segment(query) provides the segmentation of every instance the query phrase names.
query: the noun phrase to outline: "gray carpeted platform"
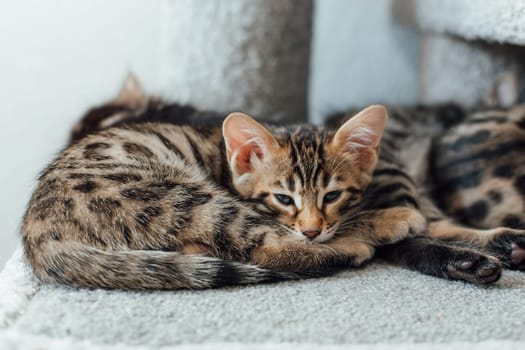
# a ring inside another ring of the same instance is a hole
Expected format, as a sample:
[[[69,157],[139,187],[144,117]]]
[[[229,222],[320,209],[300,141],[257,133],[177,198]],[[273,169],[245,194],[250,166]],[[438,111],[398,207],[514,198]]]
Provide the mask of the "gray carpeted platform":
[[[525,290],[525,274],[507,271],[496,286],[485,288],[430,277],[381,263],[375,263],[363,269],[344,272],[332,277],[305,281],[201,291],[133,292],[95,290],[78,290],[49,286],[41,286],[27,304],[24,312],[12,322],[7,330],[13,334],[46,339],[67,339],[92,344],[107,345],[124,344],[151,348],[184,344],[240,343],[244,344],[281,343],[318,344],[378,344],[427,343],[443,343],[460,342],[464,345],[486,341],[505,340],[506,349],[518,349],[525,344],[525,319],[523,315]],[[498,348],[498,344],[490,343],[481,349]]]

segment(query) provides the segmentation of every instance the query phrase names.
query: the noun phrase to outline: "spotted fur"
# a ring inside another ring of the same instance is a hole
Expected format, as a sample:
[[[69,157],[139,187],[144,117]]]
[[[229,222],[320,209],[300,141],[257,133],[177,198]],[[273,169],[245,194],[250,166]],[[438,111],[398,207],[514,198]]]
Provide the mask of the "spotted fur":
[[[434,194],[440,204],[448,214],[464,225],[491,232],[483,237],[492,252],[498,255],[508,267],[525,270],[525,238],[522,233],[525,228],[525,156],[523,151],[525,144],[525,106],[518,105],[508,109],[489,109],[470,113],[463,123],[446,131],[436,143],[434,154],[433,173],[440,175],[434,177],[435,187]],[[465,235],[465,239],[473,239],[469,232],[460,232],[459,235]]]
[[[372,106],[338,129],[332,130],[306,125],[287,127],[263,126],[244,114],[234,113],[225,120],[222,127],[200,125],[196,127],[155,122],[131,122],[80,137],[61,153],[42,173],[23,220],[22,233],[27,258],[40,280],[80,287],[139,289],[207,288],[229,284],[262,282],[327,274],[335,268],[361,265],[372,257],[377,245],[396,242],[425,229],[425,220],[410,202],[390,200],[376,202],[367,192],[378,158],[379,143],[386,119],[384,107]],[[392,190],[396,196],[413,196],[414,187],[410,184]],[[371,187],[380,192],[381,187],[372,183]]]

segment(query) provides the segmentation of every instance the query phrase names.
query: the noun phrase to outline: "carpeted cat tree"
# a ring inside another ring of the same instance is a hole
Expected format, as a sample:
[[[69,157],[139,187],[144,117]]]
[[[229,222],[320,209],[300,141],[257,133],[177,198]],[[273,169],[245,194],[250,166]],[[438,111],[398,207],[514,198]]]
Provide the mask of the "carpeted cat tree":
[[[523,46],[525,42],[525,1],[501,0],[462,1],[448,0],[398,0],[396,5],[400,7],[407,6],[411,8],[410,16],[404,18],[407,23],[419,28],[422,32],[422,48],[420,66],[420,100],[425,103],[456,102],[468,107],[473,107],[485,101],[490,92],[493,81],[504,72],[514,73],[520,79],[523,75],[525,52]]]
[[[331,277],[302,281],[198,291],[131,292],[98,290],[78,290],[38,284],[25,264],[19,249],[0,274],[0,349],[108,349],[335,349],[446,349],[525,349],[525,318],[522,314],[525,291],[525,273],[507,271],[495,286],[485,288],[430,277],[377,262],[362,269],[345,271]],[[240,109],[276,120],[291,114],[296,122],[305,119],[312,3],[304,0],[232,0],[226,1],[172,0],[166,8],[166,30],[171,34],[166,46],[165,81],[172,98],[196,104],[202,108],[225,109]],[[485,96],[489,88],[487,83],[502,70],[519,69],[519,48],[491,44],[495,42],[517,45],[525,44],[525,1],[422,0],[395,3],[413,15],[401,19],[420,30],[423,38],[419,98],[426,102],[439,102],[453,99],[472,106]]]

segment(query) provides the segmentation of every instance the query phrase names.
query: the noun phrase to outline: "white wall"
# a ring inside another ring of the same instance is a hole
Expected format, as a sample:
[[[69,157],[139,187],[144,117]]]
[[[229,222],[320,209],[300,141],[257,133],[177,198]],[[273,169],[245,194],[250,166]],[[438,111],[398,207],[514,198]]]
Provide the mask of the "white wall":
[[[101,102],[115,94],[127,71],[132,70],[138,74],[149,91],[159,91],[158,64],[161,49],[160,34],[163,1],[135,0],[91,0],[87,1],[55,0],[14,0],[0,2],[0,152],[1,156],[0,185],[0,269],[18,241],[18,226],[38,173],[64,144],[69,128],[87,107]]]
[[[361,107],[368,104],[379,103],[408,104],[416,102],[418,97],[418,79],[419,35],[411,30],[398,24],[392,16],[392,0],[317,0],[316,5],[309,105],[310,119],[315,122],[321,121],[323,116],[352,107]]]

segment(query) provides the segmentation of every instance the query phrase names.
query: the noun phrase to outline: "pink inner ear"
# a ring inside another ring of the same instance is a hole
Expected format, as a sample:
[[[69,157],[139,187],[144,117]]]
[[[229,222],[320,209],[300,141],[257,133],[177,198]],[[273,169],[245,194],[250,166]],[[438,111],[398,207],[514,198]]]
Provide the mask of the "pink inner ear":
[[[369,169],[375,167],[375,160],[377,159],[377,155],[375,151],[369,148],[364,148],[360,150],[358,150],[357,160],[356,158],[358,164],[359,164],[361,170],[367,172],[371,170]]]
[[[229,114],[223,124],[223,134],[226,144],[230,165],[239,176],[247,172],[253,171],[252,153],[262,161],[271,151],[277,147],[277,142],[268,130],[263,126],[247,115],[237,112]]]
[[[358,148],[374,148],[378,146],[381,134],[372,129],[367,128],[365,127],[361,127],[351,131],[347,137],[346,143],[351,147]]]
[[[357,128],[349,134],[346,140],[346,147],[352,149],[358,154],[356,159],[362,171],[369,172],[375,166],[377,157],[377,150],[380,142],[381,134],[372,129],[361,127],[362,128]]]
[[[235,165],[237,171],[240,175],[253,170],[251,162],[251,157],[253,153],[261,160],[263,156],[263,152],[259,145],[255,142],[250,142],[237,148],[233,161]]]
[[[375,167],[377,160],[377,151],[386,123],[387,117],[387,113],[385,108],[379,105],[373,105],[363,110],[340,127],[334,138],[334,142],[336,146],[356,154],[356,159],[362,171],[368,172],[372,172]]]

